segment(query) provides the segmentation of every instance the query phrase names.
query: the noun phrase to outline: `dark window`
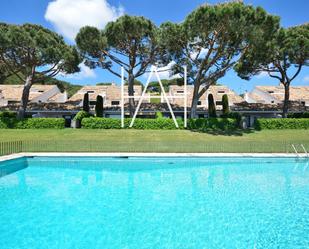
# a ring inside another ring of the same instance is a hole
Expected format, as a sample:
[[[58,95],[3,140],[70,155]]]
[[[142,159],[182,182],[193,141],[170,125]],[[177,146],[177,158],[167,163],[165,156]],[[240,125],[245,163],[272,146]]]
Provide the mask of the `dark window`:
[[[274,101],[271,101],[271,103],[274,103]]]
[[[184,93],[184,91],[182,90],[178,90],[177,93]]]
[[[305,101],[301,101],[301,103],[304,107],[306,104],[306,102]]]
[[[200,101],[199,100],[197,105],[202,105],[202,102]]]
[[[275,92],[273,91],[268,91],[268,93],[273,94]]]
[[[96,105],[96,101],[90,101],[89,104],[92,105]]]
[[[222,101],[216,101],[216,105],[222,105]]]
[[[88,94],[90,94],[94,93],[94,91],[87,91]]]
[[[119,105],[120,103],[120,101],[111,101],[111,105]]]
[[[222,93],[221,94],[226,92],[223,90],[220,91],[218,91],[218,93]]]
[[[41,93],[45,92],[42,90],[37,91],[40,93]]]

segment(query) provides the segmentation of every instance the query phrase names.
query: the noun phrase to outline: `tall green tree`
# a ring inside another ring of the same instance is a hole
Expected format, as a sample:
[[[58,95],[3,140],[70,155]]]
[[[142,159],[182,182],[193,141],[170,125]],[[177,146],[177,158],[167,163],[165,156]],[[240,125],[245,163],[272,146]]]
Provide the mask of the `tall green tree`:
[[[240,2],[232,2],[214,5],[203,5],[194,11],[180,24],[176,24],[168,22],[161,25],[160,40],[161,47],[165,48],[165,53],[162,53],[163,62],[175,61],[174,72],[181,73],[181,66],[187,65],[188,69],[188,82],[194,85],[193,96],[191,107],[191,118],[195,118],[198,101],[211,85],[214,85],[218,79],[224,76],[226,72],[234,67],[239,59],[245,54],[254,39],[258,38],[267,40],[269,35],[277,30],[279,26],[279,18],[274,16],[268,15],[261,7],[255,8]]]
[[[208,111],[209,117],[213,117],[213,118],[217,117],[216,110],[216,108],[213,95],[211,94],[209,94],[208,97]]]
[[[285,29],[281,28],[278,32],[273,33],[270,41],[266,42],[259,39],[255,46],[250,47],[246,55],[242,58],[240,63],[236,66],[236,70],[241,78],[245,79],[249,79],[253,76],[266,71],[270,77],[277,79],[279,83],[283,86],[285,91],[283,107],[283,117],[287,117],[289,105],[290,93],[290,86],[292,82],[299,74],[302,68],[309,65],[309,23]]]
[[[115,21],[107,24],[104,30],[101,31],[93,27],[85,27],[81,29],[76,38],[76,42],[79,49],[85,60],[87,65],[91,68],[99,67],[107,70],[120,78],[119,68],[115,69],[116,65],[123,67],[127,74],[126,80],[128,83],[128,96],[134,96],[134,80],[138,77],[144,74],[151,64],[155,63],[158,49],[156,36],[157,28],[151,21],[143,17],[125,15],[119,18]],[[130,115],[133,116],[134,112],[134,98],[130,98],[129,103]]]
[[[97,117],[103,117],[103,97],[101,95],[97,95],[95,108],[96,116]]]
[[[223,116],[225,116],[226,117],[229,113],[229,104],[228,95],[226,94],[225,93],[222,97],[222,108]]]
[[[89,94],[87,93],[84,94],[83,103],[83,111],[89,113],[90,109],[89,104]]]
[[[21,101],[21,105],[18,114],[19,119],[24,117],[28,102],[31,86],[35,83],[41,81],[46,77],[53,77],[60,73],[73,73],[79,71],[80,58],[77,50],[73,47],[66,44],[61,36],[41,26],[32,24],[16,25],[0,24],[0,60],[5,66],[8,72],[15,75],[24,82],[24,86]]]

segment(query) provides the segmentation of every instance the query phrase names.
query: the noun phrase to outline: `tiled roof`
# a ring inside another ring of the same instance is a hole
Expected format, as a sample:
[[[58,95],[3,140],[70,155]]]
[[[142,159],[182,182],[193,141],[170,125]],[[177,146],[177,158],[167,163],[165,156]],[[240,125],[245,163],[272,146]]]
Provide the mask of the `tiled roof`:
[[[4,98],[10,101],[20,101],[22,94],[24,85],[0,85],[0,91],[1,91]],[[30,101],[35,98],[39,96],[43,93],[55,87],[55,85],[33,85],[31,88],[29,98]]]
[[[309,86],[291,86],[290,89],[290,101],[294,101],[309,100]],[[256,86],[256,89],[266,92],[272,96],[273,97],[280,101],[283,101],[284,99],[284,87],[282,86]]]
[[[269,104],[257,103],[253,103],[241,102],[243,103],[238,103],[231,107],[231,110],[236,112],[241,111],[262,111],[260,112],[267,111],[282,112],[283,106],[283,104]],[[289,104],[289,112],[305,112],[309,111],[309,107],[307,107],[297,101],[291,101]]]

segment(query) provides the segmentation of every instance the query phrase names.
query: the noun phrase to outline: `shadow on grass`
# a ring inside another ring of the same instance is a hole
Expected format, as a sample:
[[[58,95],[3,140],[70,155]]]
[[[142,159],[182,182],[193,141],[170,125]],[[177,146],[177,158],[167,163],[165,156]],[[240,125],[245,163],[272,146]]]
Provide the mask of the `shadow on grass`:
[[[209,129],[205,130],[191,130],[191,132],[204,133],[210,134],[213,135],[230,136],[243,136],[245,134],[250,134],[255,132],[257,130],[252,129],[248,129],[242,130],[244,129],[230,130],[218,130]]]

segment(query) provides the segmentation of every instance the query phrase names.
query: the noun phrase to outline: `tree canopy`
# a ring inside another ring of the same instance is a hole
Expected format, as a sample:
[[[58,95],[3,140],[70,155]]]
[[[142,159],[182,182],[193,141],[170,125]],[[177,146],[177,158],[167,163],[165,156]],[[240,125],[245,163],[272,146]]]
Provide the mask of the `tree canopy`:
[[[19,117],[23,117],[28,103],[30,89],[33,83],[43,80],[45,76],[49,77],[53,77],[60,73],[73,73],[79,71],[80,58],[76,49],[73,47],[66,44],[61,36],[39,25],[32,24],[16,25],[10,25],[2,23],[0,25],[0,60],[5,66],[7,71],[17,77],[24,82],[24,86],[21,103],[21,107],[19,111]]]
[[[246,52],[255,38],[267,40],[268,35],[277,30],[279,26],[279,18],[268,14],[261,7],[255,8],[240,2],[232,2],[214,5],[203,5],[194,11],[187,17],[183,23],[177,24],[168,22],[161,25],[160,40],[161,46],[165,51],[162,55],[163,62],[167,63],[172,60],[176,62],[174,69],[175,73],[181,73],[181,66],[188,65],[188,79],[194,86],[193,98],[191,106],[191,117],[195,117],[195,113],[198,101],[205,91],[219,79],[224,76],[227,71],[234,67],[237,62]]]
[[[263,72],[267,72],[269,76],[278,80],[279,84],[282,84],[285,90],[285,95],[283,109],[283,116],[286,117],[288,112],[289,96],[289,90],[291,82],[297,77],[303,67],[309,65],[309,24],[305,24],[303,25],[297,26],[286,29],[282,28],[270,36],[271,39],[265,42],[264,40],[258,39],[255,41],[255,45],[251,47],[235,68],[241,78],[249,80],[253,76]]]
[[[113,67],[116,65],[123,67],[128,76],[125,78],[128,83],[128,92],[129,96],[134,96],[134,80],[145,73],[148,67],[156,61],[158,47],[157,44],[157,27],[149,20],[143,17],[125,15],[112,22],[108,23],[103,31],[93,27],[86,27],[82,28],[76,38],[76,42],[79,49],[85,60],[85,64],[91,68],[99,67],[107,70],[117,76],[121,78],[120,70]],[[132,97],[129,103],[131,117],[134,112],[134,100]]]

